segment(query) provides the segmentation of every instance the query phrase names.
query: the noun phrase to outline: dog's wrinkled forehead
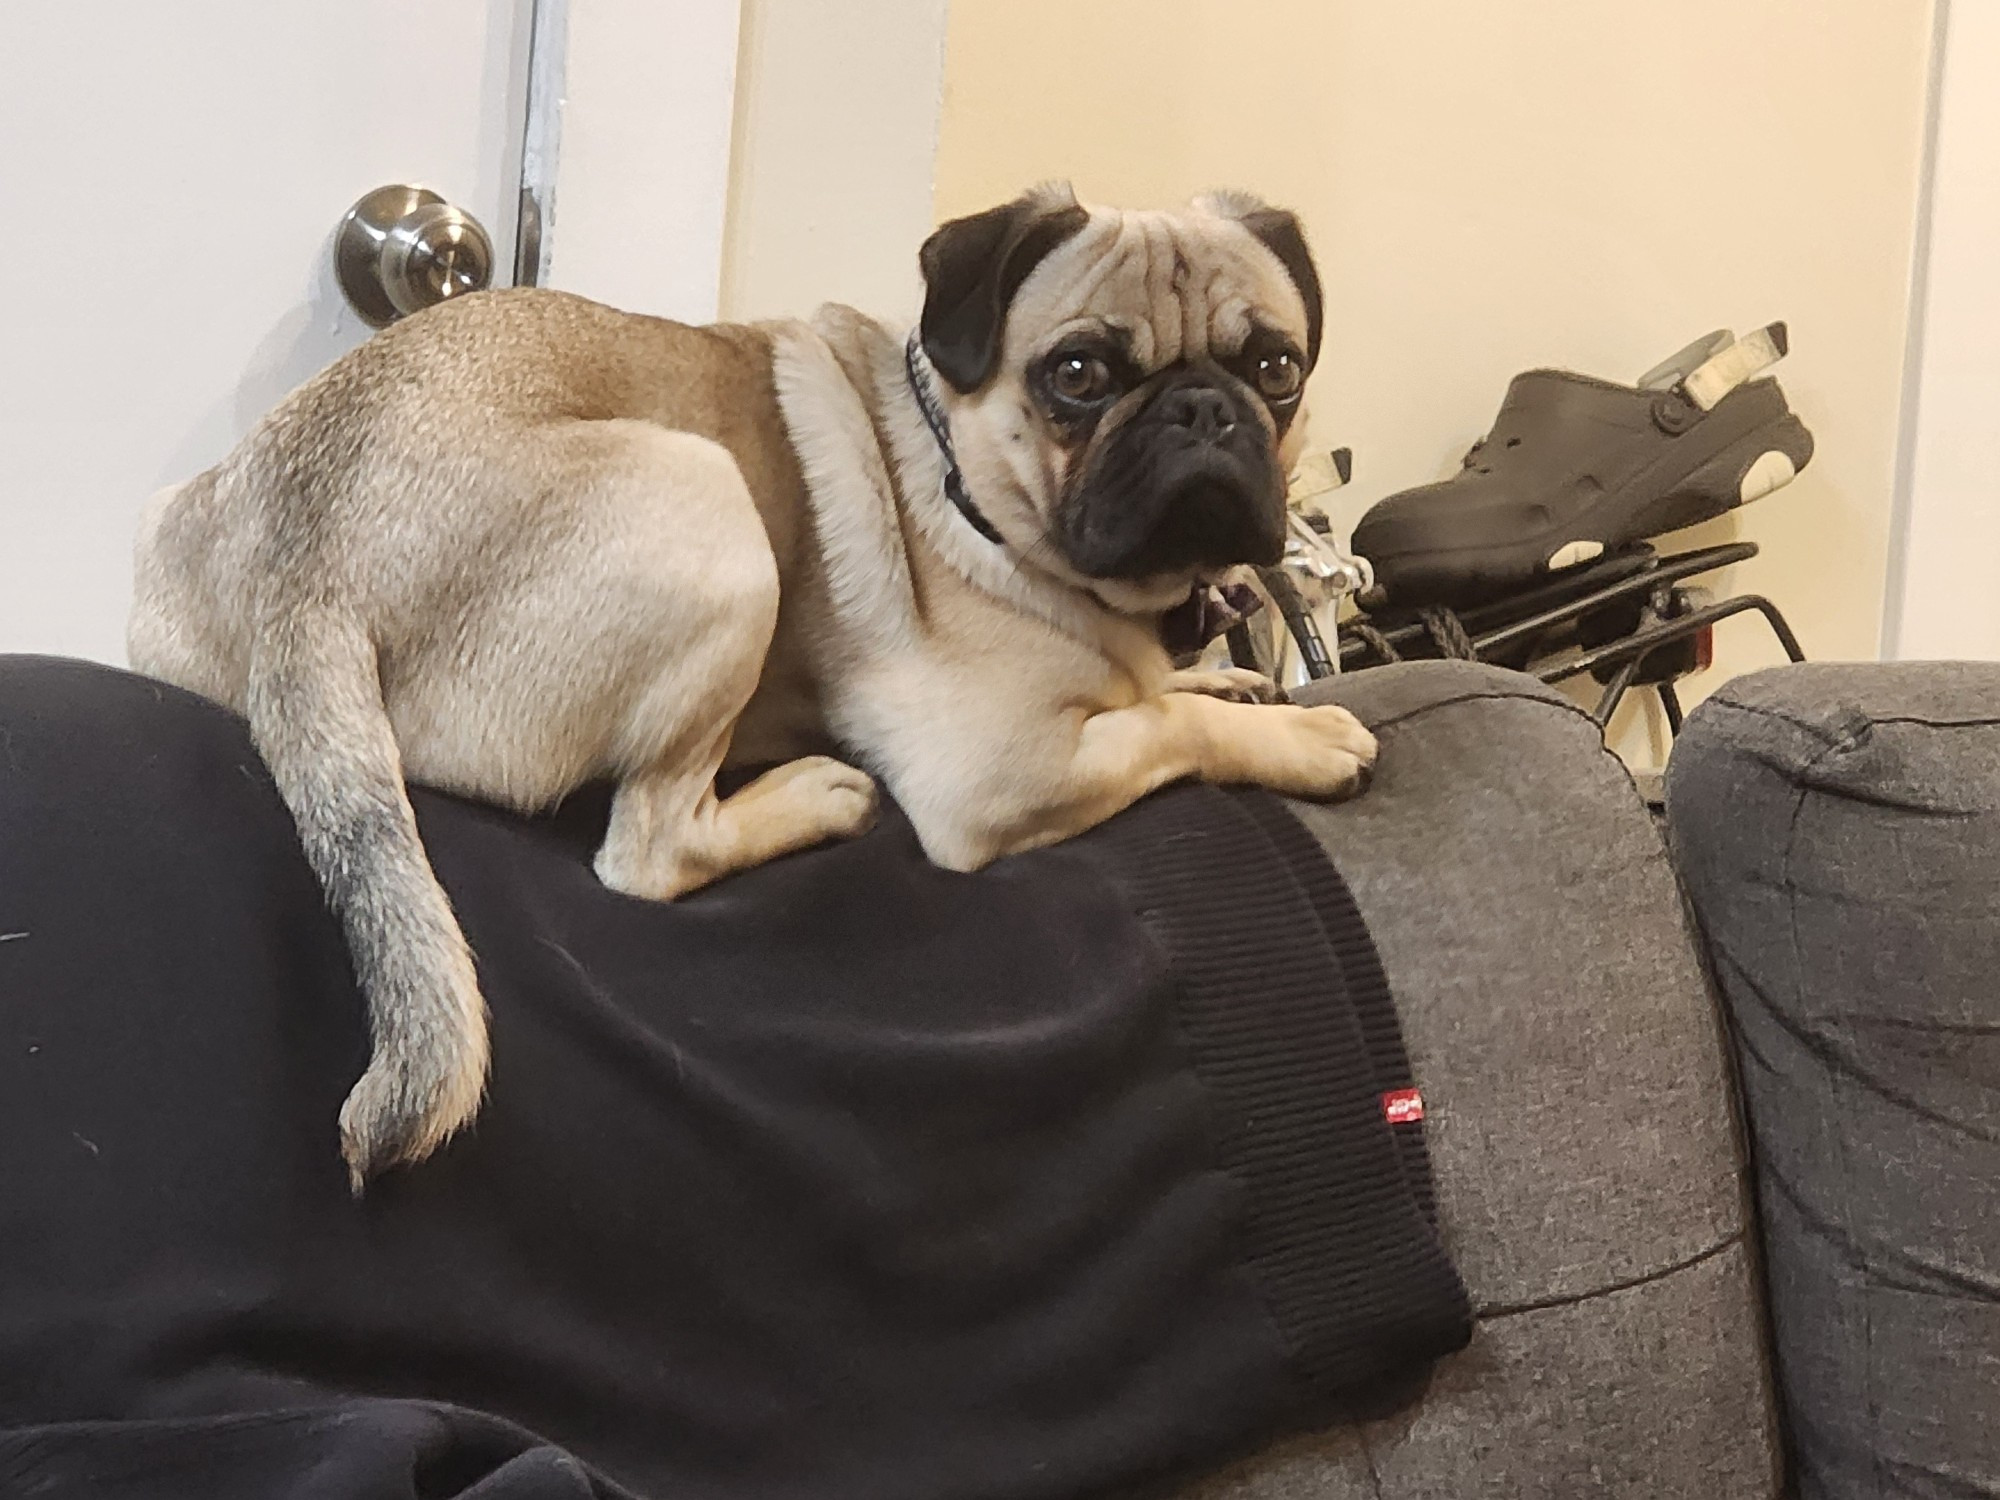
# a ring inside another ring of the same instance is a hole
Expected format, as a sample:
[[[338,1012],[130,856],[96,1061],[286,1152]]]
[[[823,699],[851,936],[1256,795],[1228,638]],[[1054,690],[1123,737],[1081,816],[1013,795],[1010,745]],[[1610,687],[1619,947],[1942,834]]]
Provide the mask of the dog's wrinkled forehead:
[[[1255,330],[1283,333],[1304,352],[1311,334],[1305,299],[1278,257],[1240,222],[1198,208],[1181,211],[1126,211],[1092,208],[1084,228],[1055,248],[1023,282],[1008,313],[1005,364],[1014,368],[1077,331],[1105,330],[1116,336],[1139,369],[1149,372],[1192,358],[1235,356]]]
[[[1309,372],[1317,361],[1323,322],[1322,290],[1297,216],[1242,193],[1212,193],[1179,210],[1155,213],[1083,207],[1064,184],[1046,184],[1007,203],[942,224],[919,250],[926,293],[919,328],[923,351],[950,389],[963,397],[982,389],[1003,366],[1018,371],[1068,329],[1090,327],[1119,341],[1124,359],[1150,373],[1184,360],[1238,355],[1254,330],[1291,342]]]

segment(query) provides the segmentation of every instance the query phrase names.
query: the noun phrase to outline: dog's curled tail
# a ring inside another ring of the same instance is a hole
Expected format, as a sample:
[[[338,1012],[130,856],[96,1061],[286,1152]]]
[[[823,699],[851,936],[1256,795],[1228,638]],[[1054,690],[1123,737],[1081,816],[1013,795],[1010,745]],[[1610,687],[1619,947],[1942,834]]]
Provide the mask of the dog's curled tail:
[[[466,940],[425,854],[404,785],[400,755],[382,699],[376,650],[361,623],[331,609],[295,609],[267,622],[252,655],[245,706],[254,739],[294,817],[307,857],[345,934],[358,983],[367,1003],[372,1058],[340,1112],[341,1147],[356,1193],[380,1169],[425,1157],[476,1115],[489,1065],[486,1012]]]

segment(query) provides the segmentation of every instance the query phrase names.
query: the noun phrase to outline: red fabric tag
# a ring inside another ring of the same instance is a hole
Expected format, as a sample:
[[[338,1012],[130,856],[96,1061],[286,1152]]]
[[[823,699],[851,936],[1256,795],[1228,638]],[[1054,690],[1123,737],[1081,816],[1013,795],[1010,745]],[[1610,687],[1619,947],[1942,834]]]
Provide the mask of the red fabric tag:
[[[1386,1091],[1382,1096],[1382,1107],[1385,1118],[1392,1125],[1420,1122],[1425,1118],[1425,1106],[1420,1090],[1413,1088]]]

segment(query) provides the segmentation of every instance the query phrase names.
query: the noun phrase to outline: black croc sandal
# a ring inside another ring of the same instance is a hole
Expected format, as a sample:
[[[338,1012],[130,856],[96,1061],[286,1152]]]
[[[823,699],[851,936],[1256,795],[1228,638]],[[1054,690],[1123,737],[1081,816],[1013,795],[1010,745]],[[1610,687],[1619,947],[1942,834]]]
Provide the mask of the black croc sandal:
[[[1815,444],[1773,379],[1755,379],[1787,353],[1786,327],[1778,322],[1739,340],[1725,330],[1699,340],[1628,387],[1564,371],[1536,370],[1514,377],[1490,432],[1467,454],[1462,471],[1448,480],[1388,496],[1367,511],[1353,533],[1352,548],[1372,565],[1378,590],[1393,605],[1477,605],[1637,542],[1705,521],[1784,486],[1810,461]]]

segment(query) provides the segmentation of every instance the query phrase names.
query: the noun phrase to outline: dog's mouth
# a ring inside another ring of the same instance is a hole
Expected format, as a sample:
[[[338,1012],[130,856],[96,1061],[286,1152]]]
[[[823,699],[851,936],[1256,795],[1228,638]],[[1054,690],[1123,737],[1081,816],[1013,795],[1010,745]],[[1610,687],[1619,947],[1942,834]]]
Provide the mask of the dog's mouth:
[[[1248,456],[1213,444],[1159,456],[1124,473],[1107,472],[1097,483],[1083,486],[1059,514],[1055,539],[1067,562],[1086,579],[1132,582],[1175,577],[1213,579],[1242,564],[1271,566],[1281,559],[1284,542],[1284,499],[1275,459],[1264,444]]]
[[[1102,582],[1166,584],[1180,578],[1183,595],[1195,577],[1213,577],[1243,564],[1270,565],[1280,560],[1285,539],[1284,498],[1273,425],[1249,388],[1219,370],[1207,371],[1179,370],[1114,407],[1092,434],[1057,507],[1051,538],[1069,566],[1085,579]]]

